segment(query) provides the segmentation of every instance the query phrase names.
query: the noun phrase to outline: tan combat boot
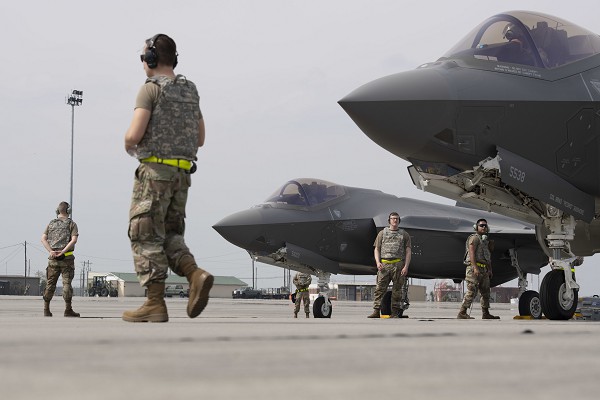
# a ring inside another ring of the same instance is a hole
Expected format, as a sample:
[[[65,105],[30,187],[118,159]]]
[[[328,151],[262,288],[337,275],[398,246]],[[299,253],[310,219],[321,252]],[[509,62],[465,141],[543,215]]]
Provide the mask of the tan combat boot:
[[[168,322],[168,316],[166,304],[164,300],[164,296],[165,282],[160,283],[153,283],[148,285],[146,302],[137,310],[125,311],[122,316],[122,320],[129,322]]]
[[[80,314],[73,311],[71,302],[67,302],[66,305],[66,307],[64,313],[64,317],[80,317]]]
[[[500,317],[499,316],[495,316],[489,313],[489,309],[487,308],[482,308],[482,319],[500,319]]]
[[[390,318],[403,318],[403,310],[392,309],[391,313]]]
[[[466,313],[466,308],[463,306],[462,305],[459,314],[458,312],[457,319],[475,319]]]
[[[380,309],[375,307],[373,313],[368,316],[367,318],[380,318]]]
[[[49,308],[50,302],[48,301],[44,301],[44,316],[47,317],[52,317],[53,315],[50,310]]]
[[[195,318],[203,311],[207,304],[209,299],[209,294],[214,282],[214,277],[208,272],[198,267],[191,255],[186,255],[181,257],[179,264],[180,271],[185,275],[190,285],[187,313],[190,318]]]

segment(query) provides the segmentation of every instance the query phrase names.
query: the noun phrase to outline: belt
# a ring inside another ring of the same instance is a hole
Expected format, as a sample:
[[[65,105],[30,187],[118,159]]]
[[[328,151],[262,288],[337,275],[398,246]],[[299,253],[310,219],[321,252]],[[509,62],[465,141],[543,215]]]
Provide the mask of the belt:
[[[385,264],[390,264],[397,263],[402,261],[402,259],[397,258],[395,259],[381,259],[381,262]]]
[[[64,255],[65,257],[72,256],[74,253],[75,252],[72,251],[64,253]]]
[[[192,162],[188,160],[182,159],[163,159],[152,156],[139,160],[144,163],[154,163],[163,164],[176,167],[184,170],[189,171],[192,167]]]
[[[486,264],[477,262],[476,265],[479,267],[485,268],[487,266]]]
[[[305,289],[297,289],[297,292],[305,292],[309,290],[308,288],[303,288]]]

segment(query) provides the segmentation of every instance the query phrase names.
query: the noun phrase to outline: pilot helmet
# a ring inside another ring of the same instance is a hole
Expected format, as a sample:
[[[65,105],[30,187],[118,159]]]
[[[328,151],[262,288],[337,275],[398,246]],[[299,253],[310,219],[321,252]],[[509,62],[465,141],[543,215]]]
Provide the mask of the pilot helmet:
[[[503,30],[502,35],[506,40],[510,41],[524,37],[521,28],[512,23],[510,23],[505,26]]]

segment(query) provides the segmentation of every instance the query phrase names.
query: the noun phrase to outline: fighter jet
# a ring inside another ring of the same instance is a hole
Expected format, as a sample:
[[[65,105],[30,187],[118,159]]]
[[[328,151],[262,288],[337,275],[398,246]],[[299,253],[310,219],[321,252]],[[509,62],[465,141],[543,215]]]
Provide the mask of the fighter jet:
[[[535,12],[513,11],[493,16],[477,26],[437,61],[424,64],[413,70],[377,79],[353,91],[338,102],[364,133],[383,148],[412,164],[408,169],[414,183],[420,189],[534,224],[538,241],[551,260],[552,270],[545,276],[540,289],[541,306],[548,319],[570,319],[576,308],[579,285],[575,281],[574,266],[580,264],[583,257],[600,252],[600,165],[598,161],[600,146],[600,36],[563,19]]]
[[[465,278],[464,262],[466,238],[474,232],[474,223],[480,218],[486,218],[491,228],[490,236],[494,241],[492,286],[517,278],[520,270],[537,275],[548,260],[536,241],[534,226],[507,217],[470,208],[456,207],[407,198],[401,198],[375,190],[345,186],[317,179],[295,179],[285,183],[262,203],[249,209],[227,216],[213,226],[218,233],[231,243],[246,250],[254,260],[283,268],[288,268],[317,276],[321,295],[314,301],[313,310],[315,317],[331,317],[332,307],[326,293],[331,274],[364,275],[375,275],[377,270],[373,255],[373,244],[378,232],[388,225],[388,215],[395,210],[401,217],[400,227],[408,232],[411,238],[413,252],[408,276],[416,278],[447,278],[459,282]],[[528,309],[519,310],[524,314],[541,316],[538,296],[529,296]]]

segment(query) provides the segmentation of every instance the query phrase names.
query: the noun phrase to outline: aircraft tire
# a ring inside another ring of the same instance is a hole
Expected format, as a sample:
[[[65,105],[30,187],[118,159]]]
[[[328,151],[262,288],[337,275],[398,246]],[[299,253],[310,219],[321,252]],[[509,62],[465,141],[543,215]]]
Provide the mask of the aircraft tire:
[[[325,298],[322,296],[318,296],[315,300],[313,304],[313,312],[314,318],[331,318],[332,312],[332,305],[328,306],[325,301]]]
[[[540,319],[542,316],[542,310],[540,298],[538,292],[532,290],[528,290],[521,295],[519,299],[519,316],[530,316],[536,319]]]
[[[550,320],[567,320],[572,318],[577,307],[578,290],[574,290],[573,297],[573,301],[564,299],[564,295],[567,289],[566,288],[564,273],[562,270],[551,270],[543,279],[540,289],[540,297],[543,314]]]
[[[391,315],[391,298],[392,292],[388,290],[384,295],[381,302],[380,309],[380,314],[383,315]]]

